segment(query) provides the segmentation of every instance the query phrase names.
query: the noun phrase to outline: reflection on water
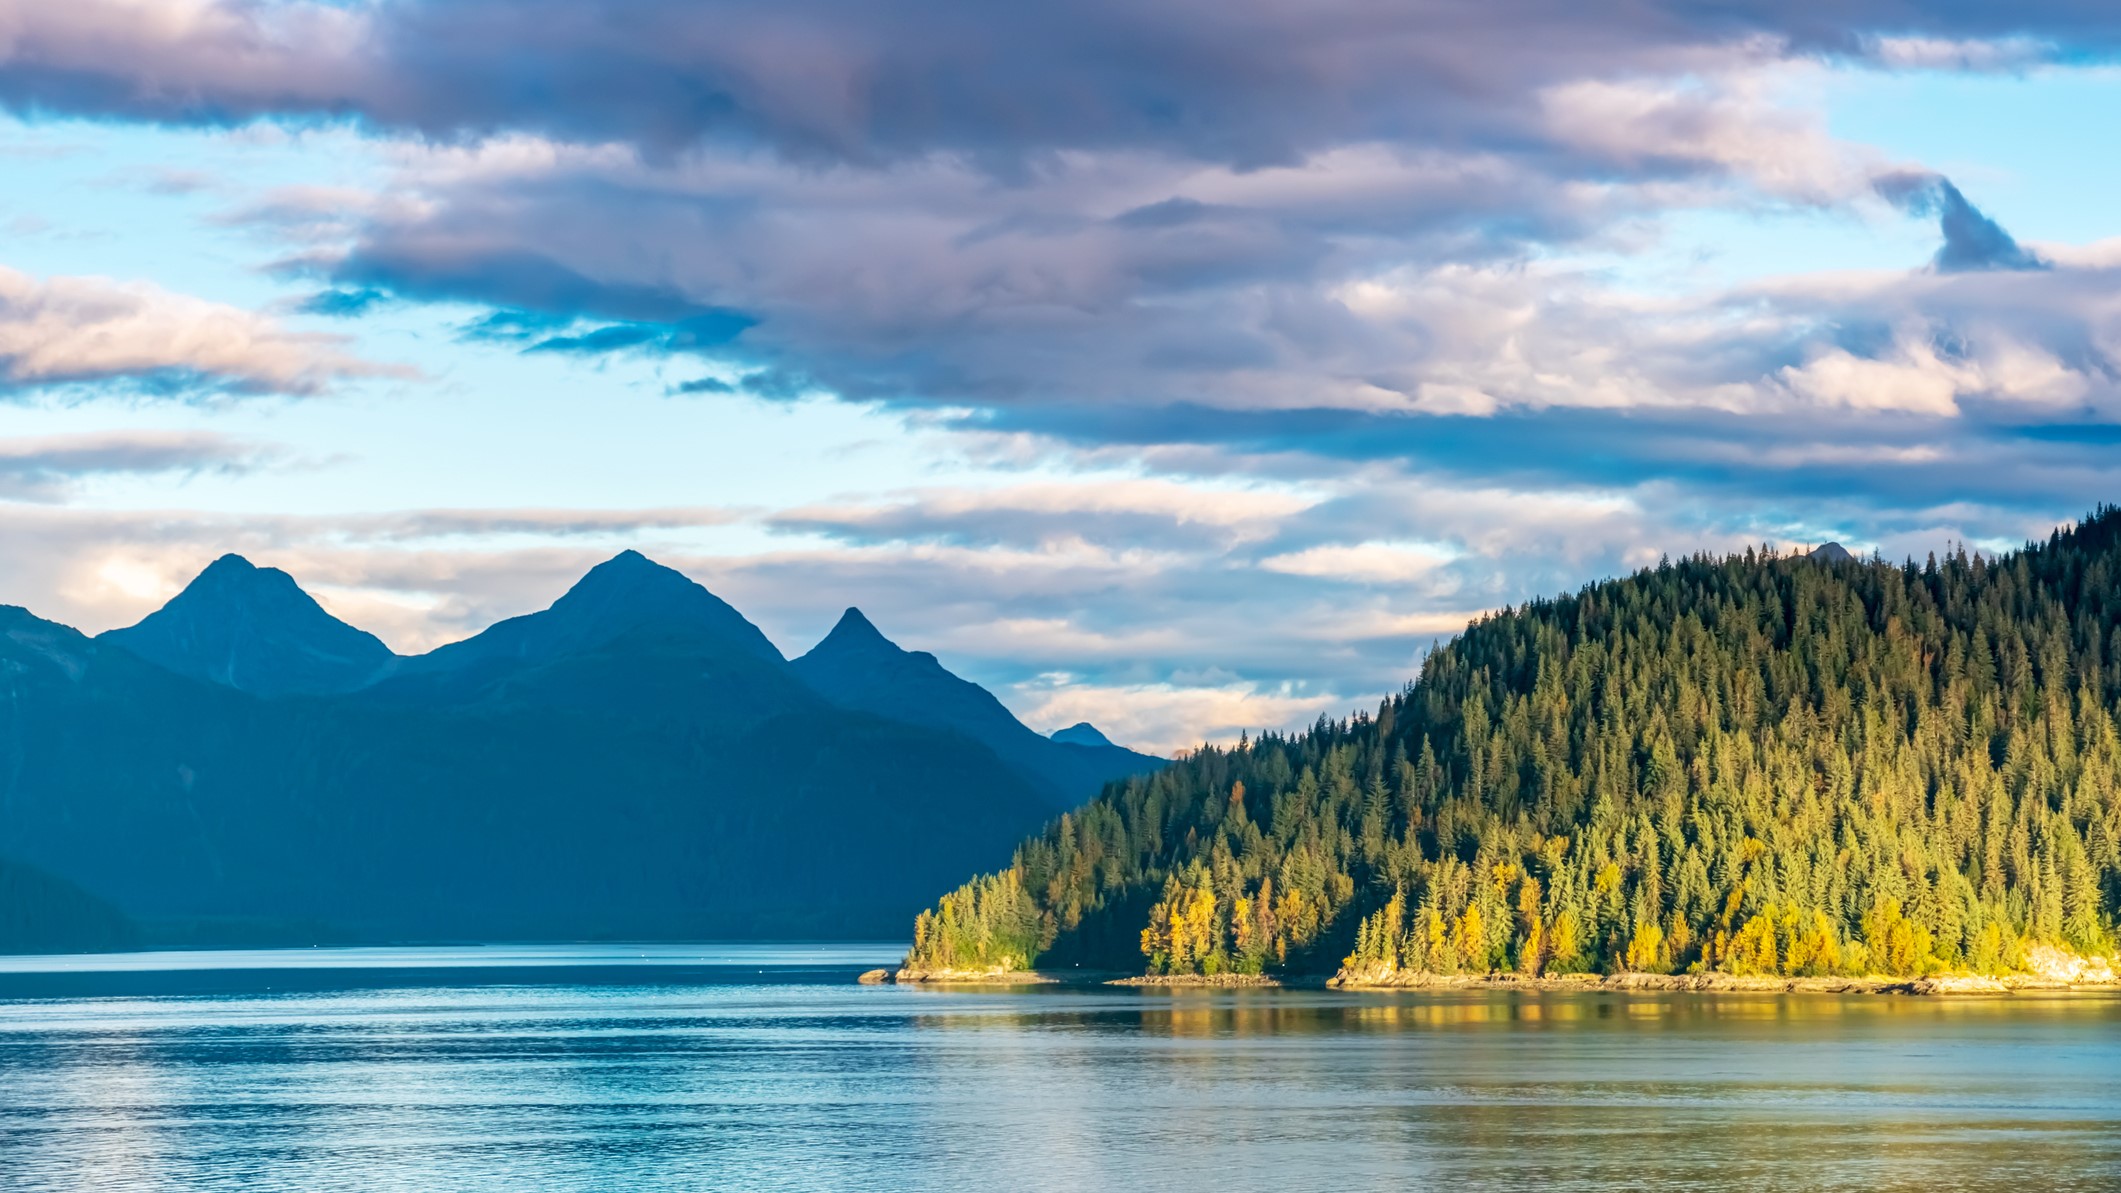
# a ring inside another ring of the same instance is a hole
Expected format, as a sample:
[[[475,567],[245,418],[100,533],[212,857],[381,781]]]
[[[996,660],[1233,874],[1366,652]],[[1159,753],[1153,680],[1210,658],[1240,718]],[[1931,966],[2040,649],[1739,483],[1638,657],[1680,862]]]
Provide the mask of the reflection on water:
[[[0,1187],[24,1190],[640,1190],[861,1188],[1060,1189],[1155,1185],[1205,1189],[1366,1189],[1375,1187],[1821,1189],[2116,1189],[2121,1173],[2121,1000],[2087,995],[1953,999],[1581,994],[1340,994],[1326,991],[932,990],[853,986],[852,974],[892,958],[891,947],[396,951],[368,956],[266,955],[0,967]]]

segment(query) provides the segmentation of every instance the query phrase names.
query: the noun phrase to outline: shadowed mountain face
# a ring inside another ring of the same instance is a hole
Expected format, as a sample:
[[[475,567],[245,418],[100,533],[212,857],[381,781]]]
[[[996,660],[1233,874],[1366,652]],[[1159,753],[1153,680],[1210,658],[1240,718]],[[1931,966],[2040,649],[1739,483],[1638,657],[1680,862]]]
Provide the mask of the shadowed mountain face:
[[[1045,738],[1023,725],[988,691],[949,672],[931,653],[906,651],[884,637],[858,609],[849,608],[826,639],[794,662],[795,669],[811,686],[836,705],[959,733],[984,745],[1048,793],[1055,808],[1068,808],[1094,797],[1108,781],[1159,769],[1165,762],[1108,743],[1063,742]]]
[[[330,616],[282,570],[257,567],[233,553],[215,561],[164,607],[133,626],[108,632],[101,637],[169,670],[264,696],[339,693],[366,686],[389,672],[398,659],[378,638]]]
[[[218,590],[226,578],[272,593],[285,576],[225,560],[142,627],[95,640],[17,609],[0,609],[0,855],[108,902],[152,941],[198,943],[495,939],[622,939],[895,934],[926,897],[966,869],[1005,863],[1012,842],[1052,814],[1054,793],[965,731],[827,700],[742,615],[684,576],[630,552],[595,569],[550,608],[393,667],[368,687],[331,692],[327,680],[206,665],[211,649],[148,655],[167,642],[243,641],[236,658],[318,659],[315,605]],[[213,609],[245,620],[238,630],[211,622]]]

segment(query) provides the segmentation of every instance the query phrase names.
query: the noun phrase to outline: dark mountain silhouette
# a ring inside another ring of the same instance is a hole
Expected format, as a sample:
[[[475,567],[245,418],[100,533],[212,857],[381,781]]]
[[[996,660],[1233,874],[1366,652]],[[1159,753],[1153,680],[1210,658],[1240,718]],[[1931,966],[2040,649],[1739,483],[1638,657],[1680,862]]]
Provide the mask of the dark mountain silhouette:
[[[0,854],[105,899],[151,940],[189,943],[862,935],[897,933],[928,892],[968,868],[1005,862],[1011,842],[1051,814],[1053,790],[964,731],[828,701],[742,615],[684,576],[630,552],[596,568],[549,608],[392,667],[380,681],[354,691],[320,691],[321,682],[243,690],[248,671],[150,661],[132,633],[93,639],[15,608],[0,609]],[[299,657],[279,635],[257,635],[267,657]],[[184,598],[196,623],[213,605]],[[186,641],[213,641],[208,623]],[[283,623],[313,634],[313,619]]]
[[[1806,554],[1806,558],[1818,562],[1831,564],[1836,563],[1854,562],[1858,557],[1837,542],[1829,542],[1814,549]]]
[[[1114,745],[1107,736],[1088,722],[1079,722],[1071,726],[1054,731],[1049,735],[1051,740],[1065,744],[1092,747],[1110,747]]]
[[[257,567],[237,554],[219,557],[170,602],[135,625],[101,635],[139,656],[175,672],[264,696],[335,693],[354,690],[374,682],[396,665],[396,656],[378,639],[329,615],[282,570]]]
[[[816,690],[836,705],[958,733],[982,744],[1046,792],[1055,808],[1071,807],[1093,797],[1109,781],[1158,769],[1165,761],[1109,744],[1063,743],[1043,737],[1022,724],[989,691],[948,671],[931,653],[904,650],[882,635],[858,609],[849,608],[825,639],[794,663],[795,670]]]

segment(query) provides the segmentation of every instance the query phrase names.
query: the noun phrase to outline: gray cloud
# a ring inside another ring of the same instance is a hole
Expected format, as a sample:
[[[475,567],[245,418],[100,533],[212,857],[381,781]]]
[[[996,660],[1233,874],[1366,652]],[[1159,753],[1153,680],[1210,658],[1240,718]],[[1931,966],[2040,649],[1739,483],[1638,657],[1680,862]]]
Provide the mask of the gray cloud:
[[[110,475],[193,475],[201,473],[243,473],[274,463],[286,455],[279,447],[202,432],[123,431],[85,434],[0,438],[0,499],[47,501],[61,500],[87,478]]]
[[[569,140],[624,141],[666,152],[714,138],[769,145],[790,156],[873,162],[946,150],[1029,170],[1047,150],[1149,148],[1245,166],[1291,161],[1335,144],[1504,133],[1541,85],[1590,74],[1669,73],[1701,50],[1766,38],[1803,51],[1934,63],[1941,47],[2010,39],[2012,63],[2047,45],[2055,53],[2112,47],[2121,27],[2110,6],[2090,0],[2030,0],[2007,8],[1918,0],[1600,4],[1523,0],[1478,4],[1360,0],[1327,6],[1271,0],[1225,2],[1078,0],[1063,6],[999,6],[940,0],[882,8],[849,0],[643,0],[619,6],[585,6],[561,0],[385,0],[369,5],[213,0],[154,13],[116,0],[12,0],[0,10],[0,97],[20,108],[164,121],[231,122],[261,117],[342,118],[449,139],[518,129]]]

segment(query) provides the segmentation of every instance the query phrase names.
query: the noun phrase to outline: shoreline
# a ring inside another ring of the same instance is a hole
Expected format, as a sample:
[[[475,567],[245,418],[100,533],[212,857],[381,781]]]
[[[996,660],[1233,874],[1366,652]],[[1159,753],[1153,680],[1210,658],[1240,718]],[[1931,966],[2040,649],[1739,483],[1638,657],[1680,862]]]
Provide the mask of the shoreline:
[[[2111,977],[2083,977],[2073,980],[2028,973],[2007,975],[1941,974],[1918,978],[1878,975],[1804,977],[1715,973],[1683,974],[1646,973],[1529,975],[1506,973],[1444,975],[1427,973],[1303,975],[1117,975],[1109,971],[901,970],[863,973],[863,984],[895,984],[940,987],[1098,986],[1143,989],[1328,989],[1351,992],[1442,991],[1576,992],[1581,993],[1873,994],[1923,996],[2007,995],[2022,992],[2121,991],[2121,981]]]
[[[2111,980],[2064,980],[2033,974],[1990,975],[1940,974],[1917,978],[1885,975],[1803,976],[1730,974],[1726,973],[1668,974],[1625,972],[1611,975],[1573,974],[1532,976],[1510,973],[1475,975],[1397,974],[1337,975],[1327,983],[1331,988],[1352,991],[1434,990],[1520,990],[1536,992],[1677,992],[1751,994],[1872,994],[1930,996],[2005,995],[2025,991],[2116,990],[2121,984]]]

